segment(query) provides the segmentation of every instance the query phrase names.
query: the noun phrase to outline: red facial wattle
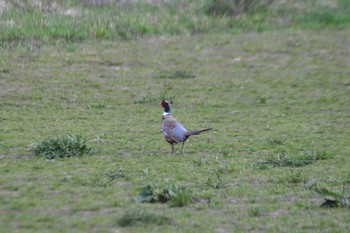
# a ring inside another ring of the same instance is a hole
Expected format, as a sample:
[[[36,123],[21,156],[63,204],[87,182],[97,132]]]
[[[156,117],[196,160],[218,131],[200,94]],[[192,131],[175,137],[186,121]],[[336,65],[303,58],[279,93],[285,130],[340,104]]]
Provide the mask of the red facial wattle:
[[[162,104],[161,102],[163,108],[167,108],[166,107],[168,103],[164,100],[162,100]]]

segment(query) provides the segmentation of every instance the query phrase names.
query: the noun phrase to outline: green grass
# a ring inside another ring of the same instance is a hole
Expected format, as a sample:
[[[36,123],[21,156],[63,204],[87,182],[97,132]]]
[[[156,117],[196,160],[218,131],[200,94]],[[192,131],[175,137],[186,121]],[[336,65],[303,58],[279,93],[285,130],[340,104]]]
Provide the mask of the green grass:
[[[136,225],[143,225],[154,224],[159,225],[168,224],[172,223],[170,219],[160,214],[156,214],[152,213],[142,210],[131,210],[133,211],[129,211],[122,216],[118,221],[118,225],[122,227],[124,227]]]
[[[117,41],[164,35],[191,35],[213,33],[223,33],[236,34],[242,32],[261,32],[278,30],[288,27],[299,29],[319,29],[325,27],[339,28],[348,27],[350,23],[349,4],[347,0],[329,1],[292,1],[267,0],[263,1],[247,0],[243,2],[253,2],[248,4],[233,0],[210,0],[200,1],[196,0],[186,1],[179,0],[171,1],[131,1],[133,2],[112,0],[108,1],[79,1],[75,0],[65,1],[28,1],[18,3],[6,0],[0,9],[0,46],[9,47],[25,45],[34,46],[71,42],[110,40]]]
[[[312,191],[329,191],[340,194],[349,173],[350,98],[349,63],[350,28],[343,25],[327,27],[317,30],[290,26],[288,28],[236,34],[213,32],[189,36],[184,34],[141,37],[135,40],[103,39],[62,42],[62,38],[48,37],[48,43],[32,42],[25,36],[20,46],[3,46],[0,50],[0,231],[7,232],[248,232],[349,232],[349,208],[321,208],[324,199],[313,195],[307,187],[314,183],[320,188]],[[169,155],[171,149],[160,132],[162,109],[160,105],[161,97],[173,100],[172,113],[188,129],[212,127],[212,131],[192,138],[186,143],[184,157],[180,151],[181,145],[177,145],[173,156]],[[88,147],[100,150],[98,155],[49,159],[34,155],[32,149],[48,138],[59,138],[66,134],[81,135]],[[173,201],[166,203],[140,203],[133,200],[147,184],[156,184],[160,187],[170,187],[174,184],[184,188]],[[82,5],[89,10],[110,11],[107,7],[92,8],[88,5]],[[303,166],[281,166],[290,160]],[[70,8],[79,2],[72,2],[64,7]]]

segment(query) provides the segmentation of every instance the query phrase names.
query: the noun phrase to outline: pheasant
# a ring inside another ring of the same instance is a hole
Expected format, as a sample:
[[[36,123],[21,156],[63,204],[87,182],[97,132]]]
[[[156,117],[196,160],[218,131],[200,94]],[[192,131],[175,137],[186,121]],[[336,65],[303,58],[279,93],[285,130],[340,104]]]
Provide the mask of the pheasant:
[[[187,131],[182,124],[173,117],[170,112],[170,105],[172,102],[166,100],[162,100],[162,106],[164,109],[164,111],[162,115],[162,123],[161,127],[165,138],[168,143],[170,143],[172,149],[171,154],[173,154],[174,150],[174,144],[176,144],[180,142],[182,142],[182,146],[181,151],[183,155],[183,152],[184,144],[189,137],[193,135],[198,135],[203,132],[211,130],[211,128],[208,128],[199,130],[195,130]]]

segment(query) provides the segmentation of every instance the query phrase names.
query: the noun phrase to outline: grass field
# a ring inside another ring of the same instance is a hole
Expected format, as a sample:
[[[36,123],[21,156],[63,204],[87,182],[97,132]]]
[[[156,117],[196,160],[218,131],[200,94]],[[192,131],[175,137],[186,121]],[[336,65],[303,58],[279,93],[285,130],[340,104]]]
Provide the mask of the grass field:
[[[296,3],[298,11],[285,14],[290,8],[283,8],[275,2],[266,10],[242,16],[225,16],[216,18],[200,12],[206,5],[201,0],[198,9],[195,0],[184,6],[184,1],[173,1],[192,15],[199,22],[207,20],[201,31],[190,31],[188,25],[181,21],[173,23],[174,31],[164,28],[178,13],[164,1],[143,1],[142,13],[149,11],[170,16],[141,35],[132,29],[126,38],[114,30],[105,30],[101,37],[73,32],[61,36],[28,24],[39,19],[43,22],[59,22],[61,15],[49,14],[48,19],[45,10],[24,12],[21,5],[13,5],[5,1],[10,8],[2,10],[0,27],[7,28],[1,32],[0,67],[0,232],[350,232],[349,200],[345,208],[321,208],[324,198],[313,195],[309,188],[312,184],[343,195],[346,199],[349,194],[350,172],[350,33],[349,22],[344,13],[349,9],[346,1],[322,1],[318,9],[332,9],[322,11],[330,20],[324,22],[324,16],[306,22],[298,21],[302,7]],[[185,146],[185,156],[180,153],[181,146],[177,145],[175,154],[170,156],[171,147],[165,142],[160,129],[162,108],[159,103],[163,97],[173,100],[172,113],[187,129],[214,128],[210,132],[191,138]],[[33,149],[45,139],[61,137],[66,134],[82,135],[90,147],[96,149],[96,154],[51,160],[33,155]],[[94,16],[104,22],[101,15],[115,14],[113,7],[82,5],[76,1],[40,1],[55,9],[75,9],[86,14],[75,22],[86,29]],[[146,185],[155,185],[164,190],[175,185],[184,189],[183,202],[174,200],[169,203],[140,203],[133,200]],[[226,31],[230,21],[242,19],[247,23],[261,18],[266,26],[258,29],[246,25]],[[23,22],[11,21],[11,12],[22,13]],[[282,26],[275,24],[281,17],[289,23]],[[132,16],[139,15],[136,9],[128,5],[126,9],[133,12]],[[65,14],[67,25],[75,20]],[[212,23],[219,25],[219,29],[211,29]]]

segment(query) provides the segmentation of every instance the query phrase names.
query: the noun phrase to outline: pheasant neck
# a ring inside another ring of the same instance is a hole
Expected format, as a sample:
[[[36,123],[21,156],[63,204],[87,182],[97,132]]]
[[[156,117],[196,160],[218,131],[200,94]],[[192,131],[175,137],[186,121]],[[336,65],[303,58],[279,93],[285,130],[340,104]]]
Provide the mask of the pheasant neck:
[[[170,106],[166,106],[164,109],[163,115],[169,115],[170,113]]]

